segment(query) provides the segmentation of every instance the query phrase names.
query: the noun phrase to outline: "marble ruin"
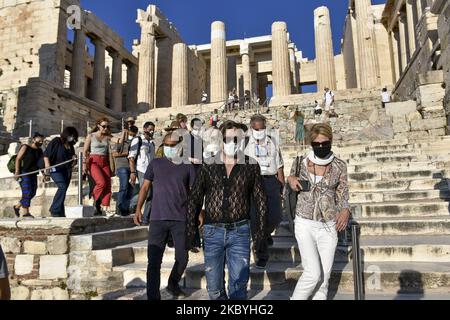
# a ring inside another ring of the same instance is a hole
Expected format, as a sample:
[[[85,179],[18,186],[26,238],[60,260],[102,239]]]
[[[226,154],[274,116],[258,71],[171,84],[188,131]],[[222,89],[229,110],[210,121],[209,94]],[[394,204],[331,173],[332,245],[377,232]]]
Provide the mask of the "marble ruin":
[[[158,130],[168,127],[178,112],[207,122],[214,109],[219,110],[221,120],[234,120],[247,123],[257,108],[266,117],[269,129],[278,129],[287,175],[296,156],[308,149],[291,144],[295,134],[294,111],[303,110],[307,120],[314,119],[314,100],[322,101],[325,86],[335,91],[337,118],[328,119],[334,130],[333,150],[348,164],[352,218],[361,226],[368,293],[394,295],[403,290],[421,295],[426,290],[448,295],[450,284],[450,222],[449,218],[450,182],[450,0],[387,0],[383,5],[372,5],[371,0],[349,0],[339,54],[335,54],[331,27],[333,15],[325,5],[307,14],[314,15],[315,59],[304,57],[299,44],[293,43],[289,27],[284,21],[274,21],[265,34],[241,39],[228,39],[226,21],[212,21],[210,43],[188,44],[173,24],[154,4],[137,10],[136,27],[141,29],[140,38],[128,44],[94,13],[81,9],[79,0],[0,0],[0,208],[0,218],[12,217],[12,207],[20,198],[20,188],[5,169],[15,143],[28,139],[30,119],[34,130],[50,136],[59,133],[62,123],[79,128],[81,136],[86,134],[88,124],[105,115],[119,128],[121,119],[132,115],[140,128],[145,121],[154,121]],[[131,218],[59,219],[21,220],[19,229],[15,220],[0,219],[0,239],[11,273],[13,299],[135,299],[137,293],[125,290],[145,287],[148,227],[134,227]],[[300,274],[299,258],[288,223],[284,221],[273,237],[284,237],[282,247],[275,240],[273,265],[267,269],[267,276],[252,270],[252,288],[282,293],[292,290]],[[353,285],[349,246],[338,246],[337,267],[332,276],[332,288],[352,293]],[[189,289],[205,289],[201,252],[192,256],[182,284]],[[39,182],[39,188],[30,212],[37,217],[45,217],[56,190],[54,185]],[[253,109],[224,112],[228,93],[235,89],[242,105],[247,96]],[[71,184],[66,199],[66,206],[78,204],[78,188]],[[382,109],[380,93],[385,86],[391,92],[392,102]],[[317,93],[304,93],[302,87],[317,85]],[[370,276],[379,274],[379,287],[373,287]],[[163,267],[161,280],[166,281],[170,271]],[[114,193],[118,190],[118,178],[112,181]],[[208,95],[208,103],[202,103],[202,92]],[[267,96],[268,86],[273,88],[273,97]],[[170,249],[164,261],[174,258]]]

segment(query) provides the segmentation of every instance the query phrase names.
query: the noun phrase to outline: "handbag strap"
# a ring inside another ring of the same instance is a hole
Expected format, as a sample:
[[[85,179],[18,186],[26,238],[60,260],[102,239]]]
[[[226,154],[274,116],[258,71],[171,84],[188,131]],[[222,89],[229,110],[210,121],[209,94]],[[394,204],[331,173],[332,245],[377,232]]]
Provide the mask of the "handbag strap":
[[[303,156],[297,156],[297,159],[295,176],[298,177],[300,176],[301,166],[303,160]]]

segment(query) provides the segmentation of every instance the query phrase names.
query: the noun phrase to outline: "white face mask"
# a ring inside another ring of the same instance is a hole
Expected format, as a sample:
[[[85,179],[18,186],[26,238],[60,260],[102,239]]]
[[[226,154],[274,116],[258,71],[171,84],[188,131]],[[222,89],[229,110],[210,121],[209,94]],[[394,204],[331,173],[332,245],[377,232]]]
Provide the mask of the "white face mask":
[[[254,139],[258,140],[262,140],[265,139],[266,135],[266,131],[264,130],[259,131],[253,130],[252,129]]]
[[[224,144],[224,152],[227,156],[231,157],[235,156],[238,150],[238,145],[236,143],[232,142]]]
[[[179,146],[172,147],[164,146],[164,153],[167,158],[172,159],[173,159],[179,156],[179,152],[180,150]]]
[[[129,136],[128,139],[130,141],[131,141],[135,138],[133,136]]]
[[[200,136],[202,131],[200,130],[202,129],[193,129],[192,132],[193,135],[198,137],[199,136]]]

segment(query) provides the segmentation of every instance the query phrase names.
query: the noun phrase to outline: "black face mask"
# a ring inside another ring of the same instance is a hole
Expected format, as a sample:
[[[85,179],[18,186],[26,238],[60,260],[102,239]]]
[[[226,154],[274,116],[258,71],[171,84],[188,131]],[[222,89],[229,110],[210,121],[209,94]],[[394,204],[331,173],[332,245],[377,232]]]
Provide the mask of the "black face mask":
[[[36,147],[38,147],[39,148],[43,146],[43,143],[39,143],[37,142],[35,143]]]
[[[321,159],[325,159],[331,153],[332,147],[331,141],[326,141],[328,142],[320,143],[314,143],[313,141],[312,145],[314,152],[315,156]]]

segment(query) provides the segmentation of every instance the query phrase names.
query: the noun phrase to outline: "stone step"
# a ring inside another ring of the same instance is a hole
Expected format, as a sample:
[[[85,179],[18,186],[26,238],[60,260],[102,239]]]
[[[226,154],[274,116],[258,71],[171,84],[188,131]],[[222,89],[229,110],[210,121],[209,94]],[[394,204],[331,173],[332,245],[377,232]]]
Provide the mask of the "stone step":
[[[383,290],[399,290],[419,293],[429,289],[447,289],[450,285],[450,263],[436,262],[372,262],[364,264],[366,292],[373,292]],[[258,290],[293,290],[302,273],[302,267],[296,263],[276,262],[269,262],[266,270],[257,269],[252,265],[250,273],[249,289]],[[351,291],[354,287],[353,280],[352,264],[336,262],[333,267],[330,283],[330,291],[345,290]],[[147,264],[131,264],[114,268],[115,271],[123,272],[125,288],[134,288],[145,287]],[[189,265],[182,280],[183,287],[194,289],[206,289],[206,282],[203,263],[195,265]],[[170,274],[173,263],[163,263],[161,270],[161,283],[165,285]],[[229,273],[226,269],[226,280]]]
[[[416,217],[439,216],[450,216],[450,202],[442,201],[431,201],[415,200],[417,201],[399,202],[392,202],[376,204],[367,204],[359,205],[355,204],[351,206],[351,210],[352,214],[355,219],[362,218],[372,218],[395,217],[411,217],[416,216]]]
[[[349,188],[351,192],[370,192],[393,191],[407,191],[430,190],[434,190],[449,191],[449,185],[447,179],[418,179],[416,180],[402,180],[380,181],[358,182],[349,182]]]
[[[86,251],[106,249],[141,241],[148,239],[148,227],[134,227],[125,229],[102,232],[95,233],[77,236],[71,236],[70,241],[70,251]]]
[[[371,181],[383,181],[402,180],[406,180],[427,179],[425,178],[434,179],[443,179],[449,177],[450,179],[450,172],[446,172],[445,170],[411,170],[407,171],[394,171],[390,172],[382,171],[369,172],[359,173],[349,173],[348,175],[349,181],[358,181],[362,182]]]
[[[400,262],[404,261],[413,262],[450,262],[450,236],[387,236],[382,238],[378,237],[370,236],[361,237],[360,241],[361,245],[363,261],[370,262],[374,261],[391,262]],[[274,237],[275,242],[273,246],[269,248],[270,261],[275,262],[286,262],[301,263],[301,258],[296,240],[292,237],[290,238]],[[126,259],[119,260],[131,263],[147,263],[147,242],[141,242],[128,245],[120,250],[128,249]],[[352,246],[340,245],[336,249],[335,262],[348,262],[352,260]],[[198,253],[189,252],[189,260],[191,264],[200,264],[204,263],[204,255],[202,250]],[[175,261],[175,252],[173,248],[166,248],[163,261],[169,263]],[[251,261],[255,263],[255,256],[251,254]],[[125,257],[125,251],[122,251],[121,258]],[[127,263],[115,264],[116,267]]]
[[[361,228],[361,236],[389,236],[426,235],[450,235],[450,217],[439,216],[437,217],[425,217],[422,219],[418,217],[385,218],[359,218],[355,219]],[[272,236],[285,237],[292,237],[289,222],[285,221],[282,221],[276,231],[272,232]]]
[[[392,300],[447,300],[450,294],[450,290],[441,289],[443,290],[428,290],[423,293],[401,293],[393,291],[388,291],[365,294],[365,300],[369,301]],[[114,291],[94,298],[92,300],[140,300],[147,300],[147,296],[146,289],[135,288]],[[290,300],[293,291],[289,290],[279,290],[275,291],[269,290],[248,290],[248,299],[251,301],[262,301],[266,300],[277,301]],[[209,300],[209,296],[206,289],[184,289],[189,296],[184,299],[174,299],[162,285],[161,296],[162,300],[202,301]],[[328,300],[345,301],[355,300],[355,295],[352,291],[336,292],[329,292]]]
[[[445,191],[439,190],[419,190],[417,191],[406,191],[388,192],[384,191],[376,192],[350,192],[350,203],[379,203],[384,202],[407,201],[423,200],[450,201],[450,190]]]

